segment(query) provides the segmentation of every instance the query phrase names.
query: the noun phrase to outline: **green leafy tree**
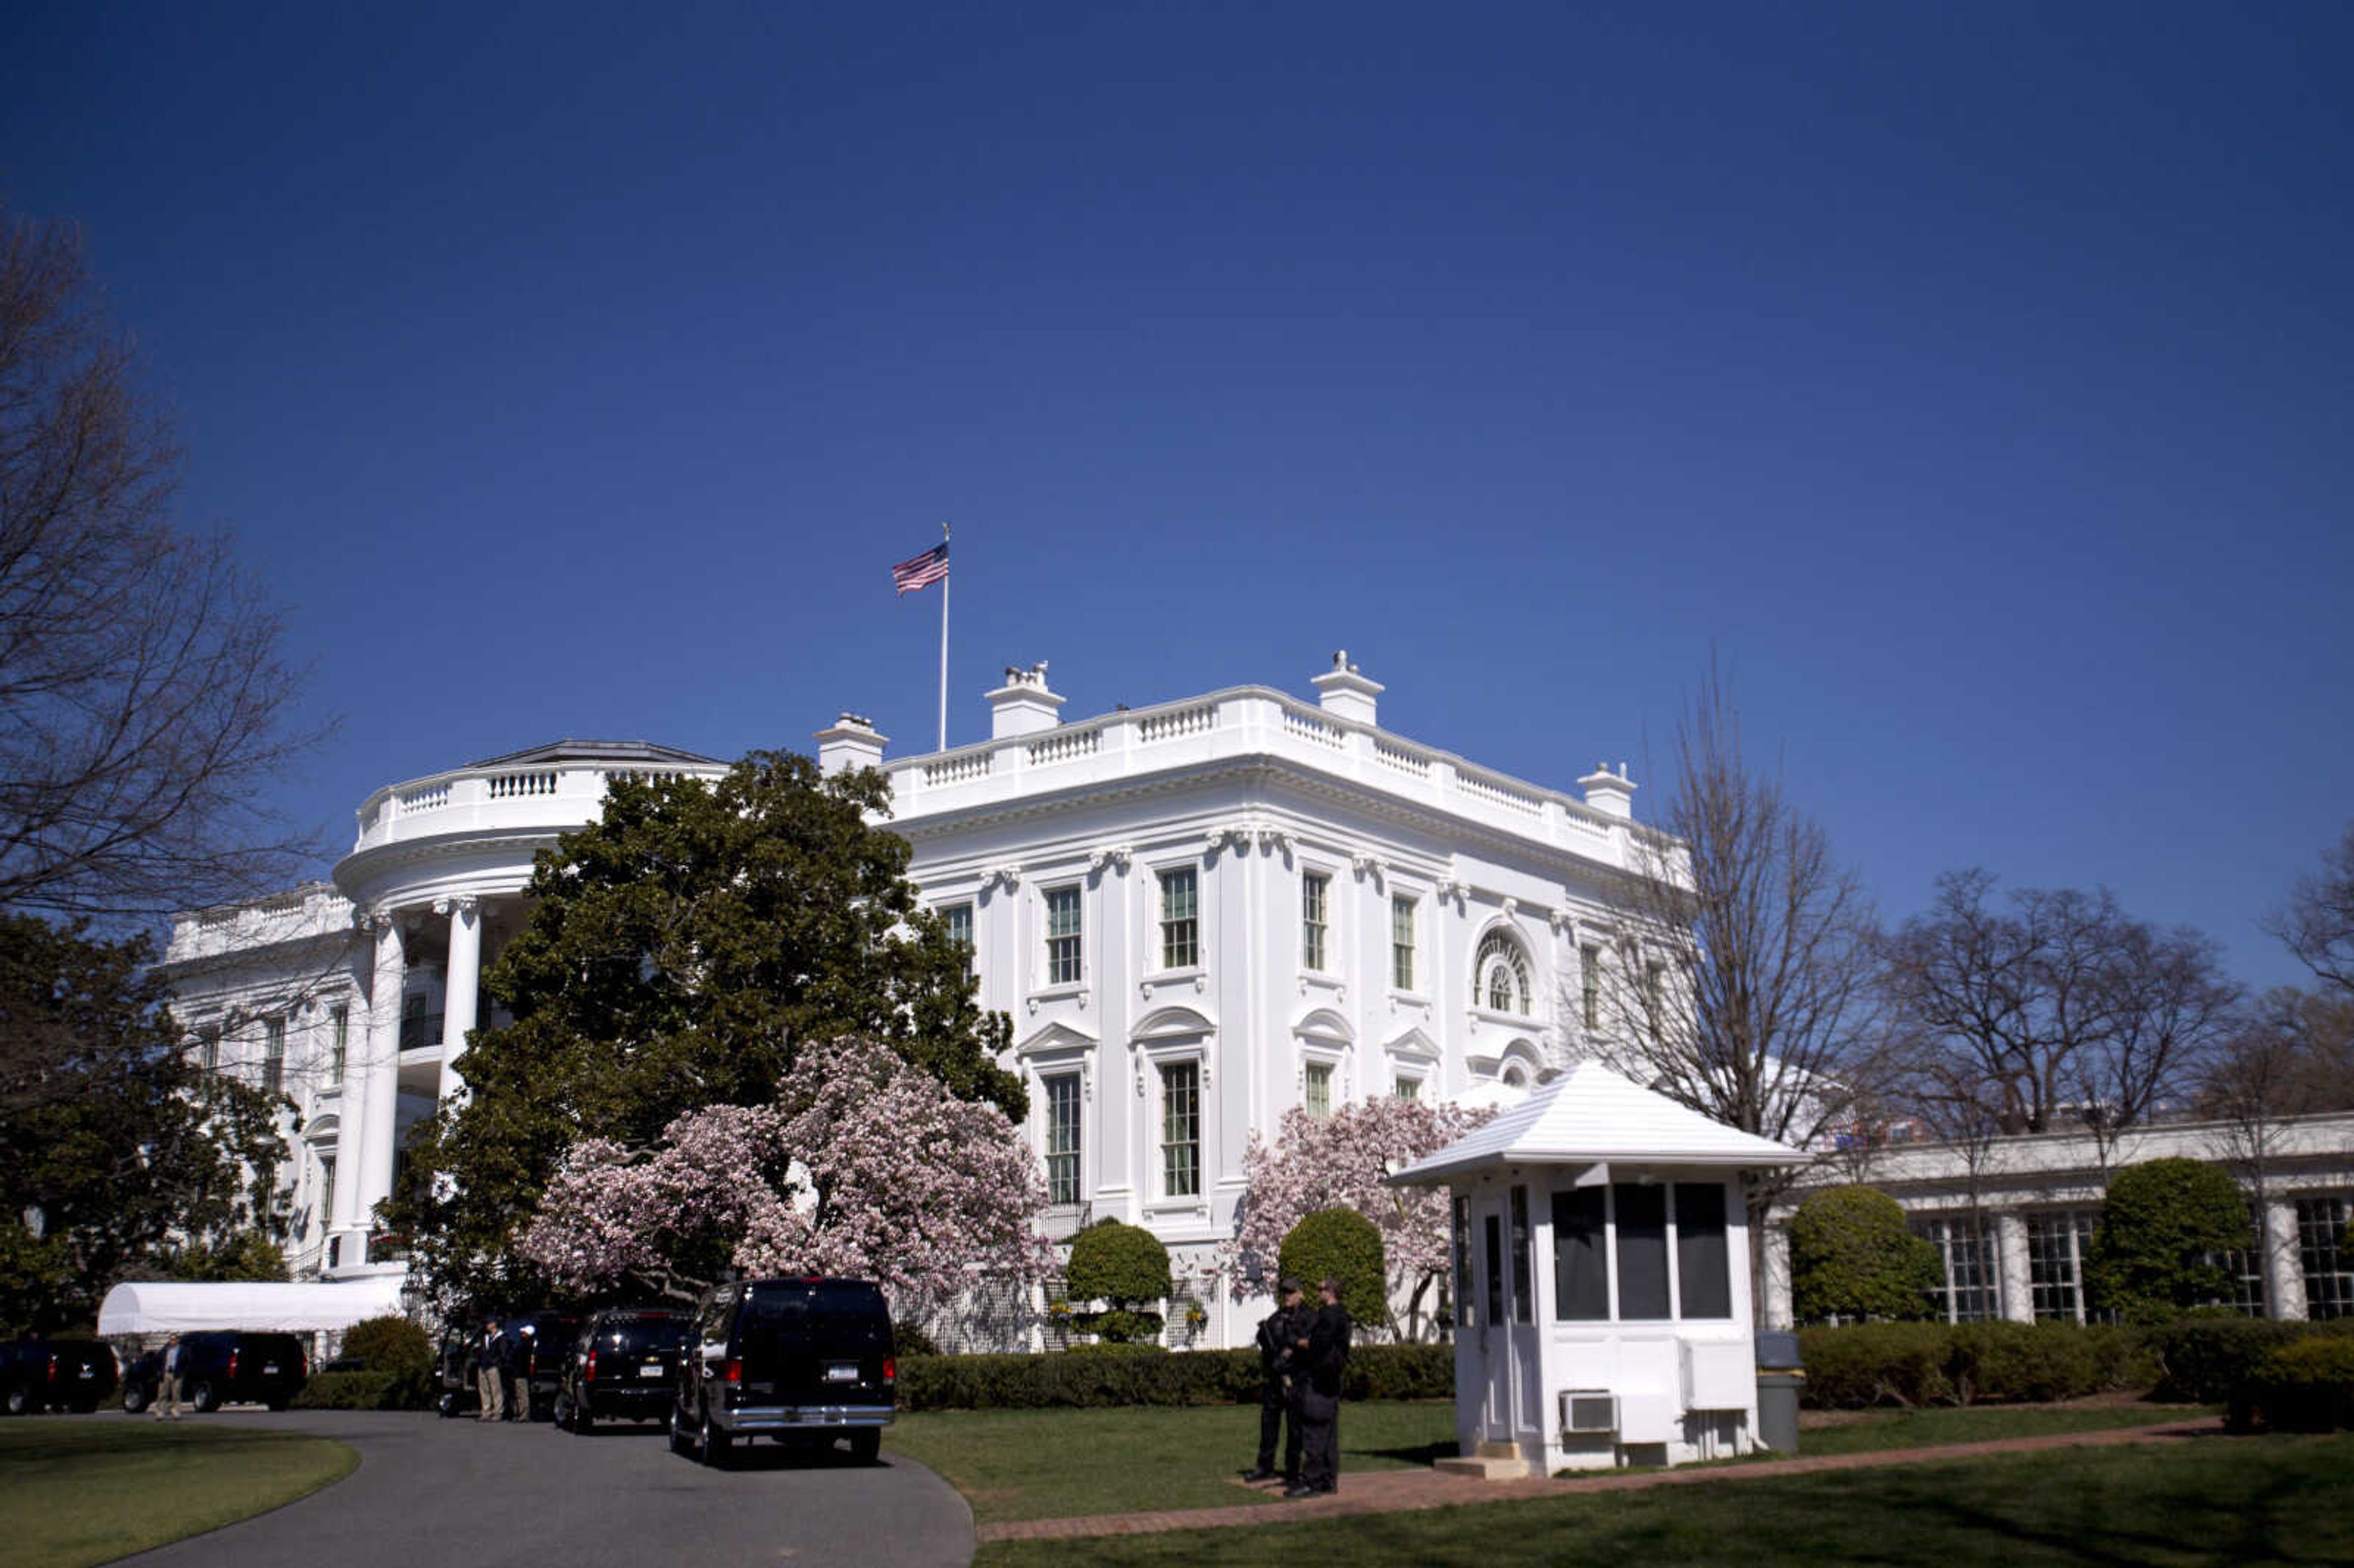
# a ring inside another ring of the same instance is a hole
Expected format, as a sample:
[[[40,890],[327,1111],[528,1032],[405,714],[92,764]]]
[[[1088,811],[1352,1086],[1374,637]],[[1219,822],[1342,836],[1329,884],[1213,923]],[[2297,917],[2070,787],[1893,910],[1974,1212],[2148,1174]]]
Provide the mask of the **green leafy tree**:
[[[1149,1231],[1108,1217],[1075,1235],[1065,1278],[1067,1294],[1075,1301],[1104,1301],[1108,1309],[1078,1315],[1074,1326],[1109,1342],[1151,1340],[1164,1322],[1161,1314],[1147,1308],[1172,1296],[1173,1282],[1167,1247]]]
[[[2230,1174],[2219,1166],[2190,1159],[2170,1157],[2125,1167],[2112,1177],[2084,1270],[2093,1303],[2135,1326],[2167,1322],[2195,1308],[2229,1299],[2233,1282],[2219,1262],[2221,1254],[2252,1245],[2251,1220],[2246,1199]]]
[[[272,1224],[267,1199],[283,1145],[276,1126],[283,1100],[203,1066],[181,1039],[143,940],[95,940],[80,926],[57,927],[28,916],[0,916],[0,1035],[8,1047],[0,1072],[0,1326],[36,1332],[92,1323],[104,1291],[125,1277],[168,1273],[173,1258],[192,1250],[230,1246],[236,1235]]]
[[[1312,1302],[1319,1283],[1327,1277],[1337,1280],[1341,1303],[1354,1322],[1375,1330],[1390,1323],[1384,1252],[1380,1233],[1370,1219],[1352,1209],[1328,1208],[1305,1215],[1285,1236],[1278,1251],[1278,1274],[1299,1278]]]
[[[1847,1186],[1812,1193],[1798,1205],[1790,1223],[1790,1255],[1794,1312],[1801,1322],[1819,1322],[1832,1319],[1911,1320],[1929,1316],[1929,1292],[1942,1281],[1942,1264],[1935,1245],[1911,1234],[1902,1207],[1887,1194],[1868,1187]]]
[[[245,1228],[212,1245],[198,1244],[183,1248],[169,1258],[166,1267],[172,1279],[195,1282],[249,1281],[281,1282],[291,1278],[288,1265],[281,1245],[259,1231]]]
[[[979,1009],[968,951],[923,907],[906,874],[908,843],[873,823],[888,809],[888,780],[871,768],[822,779],[806,757],[756,751],[719,779],[614,780],[600,819],[542,855],[528,887],[533,916],[484,975],[484,990],[512,1022],[475,1031],[459,1066],[471,1093],[422,1130],[387,1219],[416,1239],[418,1266],[444,1305],[522,1306],[545,1284],[511,1255],[514,1232],[533,1212],[564,1152],[586,1138],[645,1148],[680,1114],[712,1105],[767,1105],[803,1044],[853,1034],[882,1041],[966,1099],[996,1103],[1018,1122],[1027,1109],[1019,1078],[994,1065],[1011,1037],[1010,1021]]]

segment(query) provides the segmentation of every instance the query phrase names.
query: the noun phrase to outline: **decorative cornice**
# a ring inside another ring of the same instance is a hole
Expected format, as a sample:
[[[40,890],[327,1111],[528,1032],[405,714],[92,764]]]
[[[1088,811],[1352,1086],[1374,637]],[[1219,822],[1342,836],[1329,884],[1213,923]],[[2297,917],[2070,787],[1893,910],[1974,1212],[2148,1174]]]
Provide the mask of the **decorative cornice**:
[[[1245,824],[1228,824],[1210,829],[1204,835],[1204,854],[1214,855],[1230,842],[1239,852],[1246,852],[1251,842],[1252,830]]]
[[[447,916],[471,915],[478,908],[480,900],[476,895],[462,894],[444,896],[434,900],[431,906],[436,914]]]
[[[1279,827],[1262,825],[1255,830],[1257,844],[1263,850],[1277,849],[1287,854],[1291,852],[1293,842],[1290,831]]]
[[[1351,853],[1350,858],[1352,871],[1358,878],[1363,879],[1369,876],[1380,881],[1386,881],[1385,869],[1378,858],[1369,853],[1356,852]]]
[[[1024,871],[1019,863],[1005,863],[988,868],[982,874],[981,885],[984,890],[995,885],[1002,885],[1010,891],[1019,887]]]
[[[1133,853],[1132,846],[1129,843],[1097,848],[1089,853],[1087,863],[1090,874],[1100,873],[1108,864],[1125,872],[1130,868]]]
[[[1501,900],[1500,906],[1503,915],[1508,920],[1516,918],[1519,907],[1518,899],[1507,895]]]

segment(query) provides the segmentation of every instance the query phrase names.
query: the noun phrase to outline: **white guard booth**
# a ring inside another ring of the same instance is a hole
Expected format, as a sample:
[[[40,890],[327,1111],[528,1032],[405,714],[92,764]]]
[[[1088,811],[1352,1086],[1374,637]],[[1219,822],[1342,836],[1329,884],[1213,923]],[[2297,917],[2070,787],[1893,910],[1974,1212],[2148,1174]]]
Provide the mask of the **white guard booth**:
[[[1441,1465],[1496,1476],[1720,1458],[1758,1448],[1753,1302],[1741,1171],[1805,1163],[1799,1150],[1729,1128],[1590,1062],[1576,1066],[1471,1134],[1389,1178],[1391,1184],[1444,1186],[1451,1192],[1458,1432],[1461,1459]]]
[[[385,1276],[327,1283],[217,1283],[134,1282],[116,1286],[104,1297],[98,1318],[101,1336],[134,1335],[220,1330],[290,1331],[342,1330],[370,1318],[401,1315],[401,1276]]]

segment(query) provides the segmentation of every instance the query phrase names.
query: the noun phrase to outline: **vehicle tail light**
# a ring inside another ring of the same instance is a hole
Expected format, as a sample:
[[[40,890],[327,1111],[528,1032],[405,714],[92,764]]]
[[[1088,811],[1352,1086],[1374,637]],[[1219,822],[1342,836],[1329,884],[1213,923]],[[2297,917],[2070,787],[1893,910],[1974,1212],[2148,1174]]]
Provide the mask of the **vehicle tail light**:
[[[731,1359],[725,1360],[722,1368],[722,1377],[724,1382],[732,1385],[740,1385],[743,1380],[743,1364],[740,1359]]]
[[[237,1375],[240,1351],[233,1350],[228,1361],[225,1377],[233,1381]]]
[[[47,1381],[53,1383],[57,1381],[58,1357],[53,1353],[48,1359],[47,1372]]]
[[[885,1357],[882,1368],[882,1376],[884,1383],[896,1383],[896,1357]]]
[[[583,1372],[583,1381],[593,1381],[597,1372],[597,1351],[593,1349],[588,1352]]]

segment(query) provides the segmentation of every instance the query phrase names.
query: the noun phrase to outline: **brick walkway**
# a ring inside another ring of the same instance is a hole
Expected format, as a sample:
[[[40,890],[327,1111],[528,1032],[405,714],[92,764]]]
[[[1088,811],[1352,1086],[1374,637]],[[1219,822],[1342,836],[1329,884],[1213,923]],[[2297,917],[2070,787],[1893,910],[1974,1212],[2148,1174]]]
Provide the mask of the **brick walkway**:
[[[1505,1500],[1681,1485],[1703,1485],[2068,1447],[2172,1441],[2221,1434],[2221,1421],[2205,1417],[2195,1421],[1946,1446],[1572,1478],[1532,1478],[1489,1482],[1422,1469],[1365,1472],[1342,1476],[1339,1493],[1286,1503],[997,1522],[978,1526],[979,1541],[1074,1538],[1261,1525],[1305,1520],[1429,1509]],[[1247,1489],[1271,1493],[1279,1489],[1272,1484]]]

